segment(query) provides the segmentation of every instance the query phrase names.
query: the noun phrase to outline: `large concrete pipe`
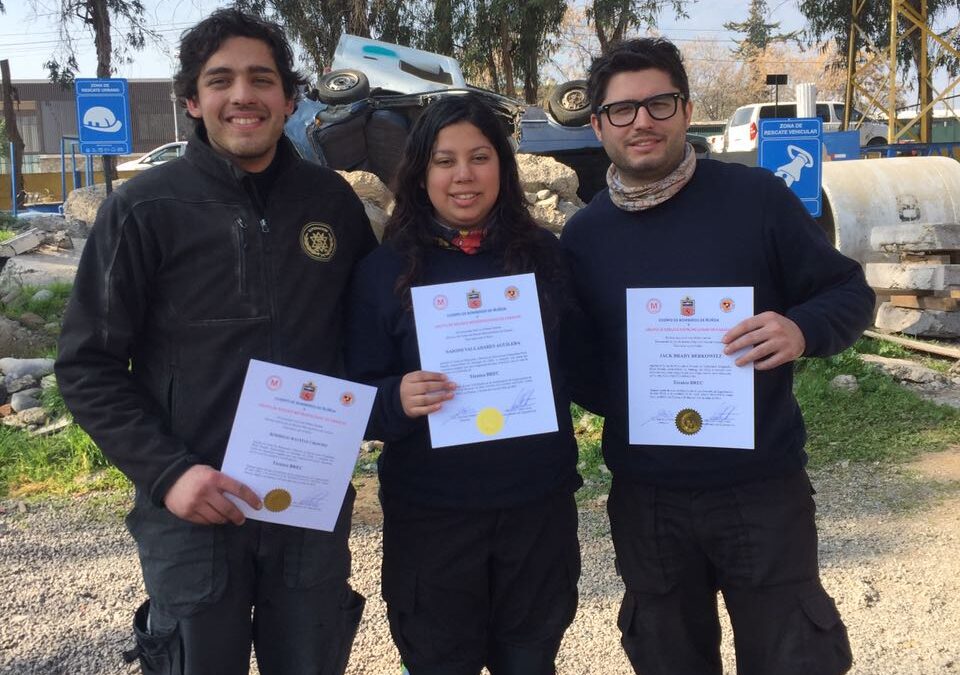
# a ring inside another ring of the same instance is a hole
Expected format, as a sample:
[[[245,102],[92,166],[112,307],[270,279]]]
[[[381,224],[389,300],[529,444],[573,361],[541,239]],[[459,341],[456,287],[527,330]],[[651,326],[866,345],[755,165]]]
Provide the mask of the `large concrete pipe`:
[[[871,230],[876,226],[910,223],[960,223],[960,162],[948,157],[904,157],[876,159],[824,162],[822,175],[823,209],[819,222],[840,252],[863,263],[886,261],[884,254],[871,250],[870,243]]]

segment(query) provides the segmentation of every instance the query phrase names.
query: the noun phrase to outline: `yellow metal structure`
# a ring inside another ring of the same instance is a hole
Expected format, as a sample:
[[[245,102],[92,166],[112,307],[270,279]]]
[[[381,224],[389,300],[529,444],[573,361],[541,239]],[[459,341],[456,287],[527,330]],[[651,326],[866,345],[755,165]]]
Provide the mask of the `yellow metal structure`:
[[[941,103],[952,110],[948,96],[960,85],[960,78],[952,79],[940,92],[934,87],[930,57],[930,48],[934,43],[945,53],[960,59],[960,52],[930,27],[926,0],[851,0],[851,24],[848,43],[846,100],[844,128],[854,128],[858,125],[856,121],[851,125],[851,112],[858,99],[867,101],[870,108],[884,112],[888,120],[888,143],[895,143],[905,140],[931,141],[931,119],[934,106]],[[910,43],[916,56],[919,110],[911,120],[898,120],[897,111],[900,92],[897,79],[897,55],[903,43]],[[890,2],[890,34],[889,47],[880,50],[860,27],[860,20],[867,2]],[[862,73],[882,75],[879,88],[875,79],[868,88]]]

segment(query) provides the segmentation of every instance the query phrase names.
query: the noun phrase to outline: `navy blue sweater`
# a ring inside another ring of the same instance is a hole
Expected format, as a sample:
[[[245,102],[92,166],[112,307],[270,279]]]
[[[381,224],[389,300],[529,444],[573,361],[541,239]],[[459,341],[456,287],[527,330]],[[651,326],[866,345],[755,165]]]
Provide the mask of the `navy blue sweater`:
[[[875,298],[858,263],[837,252],[794,194],[769,171],[701,159],[691,181],[669,201],[642,212],[625,212],[614,205],[605,189],[569,221],[560,239],[569,256],[576,292],[584,314],[579,326],[568,326],[573,400],[604,416],[603,453],[614,476],[665,487],[694,488],[719,486],[791,473],[806,464],[804,423],[792,391],[793,367],[790,363],[769,371],[755,371],[755,451],[718,448],[630,445],[628,439],[626,313],[626,288],[652,287],[747,286],[754,288],[754,314],[770,310],[787,316],[800,327],[806,342],[805,356],[834,355],[854,342],[871,321]]]
[[[568,397],[558,363],[559,343],[556,310],[561,304],[559,297],[548,303],[540,302],[558,422],[558,432],[432,449],[426,417],[409,419],[402,410],[398,386],[404,373],[421,369],[413,315],[394,291],[397,279],[406,269],[406,262],[388,242],[371,253],[357,266],[349,299],[345,359],[349,378],[377,386],[378,392],[367,436],[386,442],[378,464],[381,488],[385,494],[427,507],[470,509],[502,508],[527,503],[561,489],[576,490],[582,482],[576,471],[577,448],[572,429]],[[431,248],[426,253],[418,286],[502,276],[506,272],[489,251],[470,256],[456,250]],[[559,244],[554,236],[543,230],[544,240],[559,250]],[[538,278],[539,294],[555,292]]]

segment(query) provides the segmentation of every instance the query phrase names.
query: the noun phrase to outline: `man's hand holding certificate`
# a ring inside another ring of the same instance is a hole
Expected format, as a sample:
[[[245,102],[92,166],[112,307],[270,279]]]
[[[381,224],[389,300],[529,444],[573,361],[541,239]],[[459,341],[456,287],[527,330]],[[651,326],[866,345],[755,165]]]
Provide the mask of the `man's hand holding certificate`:
[[[630,444],[754,449],[754,371],[752,363],[737,366],[736,359],[743,354],[724,354],[723,335],[753,315],[753,288],[655,288],[627,290],[629,437]]]
[[[533,274],[518,275],[418,287],[411,289],[422,370],[444,374],[457,385],[453,398],[428,417],[432,444],[434,448],[551,432],[558,428],[535,278]]]
[[[375,388],[339,379],[251,359],[221,471],[249,487],[262,499],[263,508],[255,510],[239,499],[230,497],[247,517],[263,521],[329,531],[333,531],[344,498],[375,397]]]

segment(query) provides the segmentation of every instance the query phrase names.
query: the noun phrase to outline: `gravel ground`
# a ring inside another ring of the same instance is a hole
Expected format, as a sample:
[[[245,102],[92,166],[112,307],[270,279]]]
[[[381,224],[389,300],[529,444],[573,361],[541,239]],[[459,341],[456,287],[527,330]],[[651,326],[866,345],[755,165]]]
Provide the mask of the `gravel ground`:
[[[852,672],[865,675],[919,675],[960,672],[960,452],[950,451],[928,456],[909,467],[839,466],[813,475],[818,494],[823,579],[828,591],[835,597],[850,631],[856,661]],[[119,653],[131,646],[130,625],[132,611],[144,596],[133,546],[122,525],[124,495],[101,495],[79,499],[0,503],[0,673],[82,674],[108,675],[138,672],[120,661]],[[631,671],[619,647],[615,618],[622,588],[613,571],[613,556],[605,513],[597,503],[583,506],[580,531],[584,562],[579,613],[563,643],[558,663],[560,675],[630,675]],[[389,639],[379,587],[380,538],[372,478],[362,480],[352,544],[354,555],[354,586],[369,599],[348,672],[352,675],[398,674],[400,661]],[[725,626],[724,654],[727,672],[733,673],[729,628]]]

